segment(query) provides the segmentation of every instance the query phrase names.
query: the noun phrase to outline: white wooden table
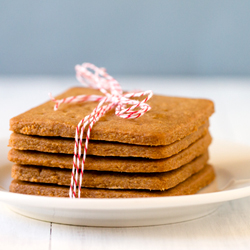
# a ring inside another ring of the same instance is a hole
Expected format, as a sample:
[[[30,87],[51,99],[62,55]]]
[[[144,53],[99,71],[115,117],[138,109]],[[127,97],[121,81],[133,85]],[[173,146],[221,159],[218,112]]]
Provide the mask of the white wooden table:
[[[210,215],[193,221],[161,226],[132,228],[100,228],[69,226],[56,224],[33,220],[14,213],[0,203],[0,249],[37,249],[61,249],[106,249],[110,250],[115,249],[158,249],[201,249],[250,249],[250,197],[225,203],[217,211]],[[128,90],[139,89],[151,89],[156,93],[170,95],[208,98],[214,100],[216,107],[216,111],[211,120],[211,132],[214,138],[232,141],[243,144],[250,145],[250,79],[207,79],[187,78],[183,79],[165,78],[148,78],[118,78],[124,88]],[[52,92],[53,96],[78,83],[72,78],[1,78],[0,79],[0,138],[9,138],[8,124],[10,118],[48,99],[47,93]]]

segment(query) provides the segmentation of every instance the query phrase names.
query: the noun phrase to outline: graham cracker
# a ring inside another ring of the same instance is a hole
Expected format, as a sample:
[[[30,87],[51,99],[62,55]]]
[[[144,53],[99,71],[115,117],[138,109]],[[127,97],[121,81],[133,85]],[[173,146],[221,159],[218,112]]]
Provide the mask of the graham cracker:
[[[107,189],[81,188],[81,198],[132,198],[155,197],[173,196],[182,195],[188,195],[197,193],[201,189],[206,186],[214,180],[215,176],[214,171],[211,165],[206,165],[202,170],[195,174],[190,177],[183,182],[172,188],[165,191],[156,191],[134,190],[123,190]],[[26,182],[21,181],[13,180],[10,186],[10,192],[18,193],[22,194],[35,195],[57,197],[69,197],[69,187],[55,185],[49,184],[42,184]]]
[[[83,175],[82,187],[116,189],[140,189],[159,190],[163,191],[175,186],[197,172],[203,168],[208,159],[208,153],[205,153],[191,162],[175,170],[167,172],[161,173],[125,173],[94,171],[85,171]],[[12,168],[12,178],[22,181],[56,184],[59,185],[70,185],[72,171],[67,169],[49,168],[15,164]]]
[[[171,97],[154,95],[147,103],[153,108],[138,119],[124,119],[119,117],[114,114],[114,110],[111,110],[94,125],[91,132],[91,139],[95,140],[114,141],[131,144],[146,145],[167,145],[179,140],[196,131],[201,125],[205,124],[208,119],[214,111],[214,106],[212,101],[203,99],[198,99]],[[90,114],[97,105],[97,102],[87,102],[76,104],[64,104],[55,112],[53,108],[54,104],[51,100],[43,104],[15,117],[10,120],[10,129],[16,133],[31,135],[48,136],[57,136],[74,138],[77,124],[86,116]],[[101,95],[100,91],[92,89],[76,87],[70,89],[64,93],[56,97],[58,99],[79,95]]]
[[[209,124],[207,123],[198,128],[198,130],[180,140],[168,145],[162,146],[150,146],[127,144],[123,143],[100,141],[95,141],[93,140],[89,141],[87,155],[105,156],[133,157],[140,157],[144,158],[157,159],[166,158],[176,154],[186,148],[191,144],[203,136],[208,132],[208,128]],[[72,154],[74,153],[74,146],[75,142],[74,139],[53,137],[45,137],[25,135],[20,134],[12,133],[9,142],[9,146],[15,149],[22,150],[30,150],[53,153]],[[83,140],[82,151],[83,152],[85,142]]]
[[[157,160],[141,158],[125,157],[112,157],[90,156],[86,158],[85,166],[85,170],[111,171],[118,172],[164,172],[172,170],[177,168],[183,165],[188,163],[200,155],[207,151],[207,149],[212,140],[210,134],[208,134],[198,140],[187,148],[175,155],[168,158],[160,159]],[[9,160],[18,164],[27,165],[32,165],[52,167],[73,169],[72,168],[73,157],[71,155],[61,154],[57,154],[45,153],[34,151],[24,151],[12,149],[9,151],[8,158]]]

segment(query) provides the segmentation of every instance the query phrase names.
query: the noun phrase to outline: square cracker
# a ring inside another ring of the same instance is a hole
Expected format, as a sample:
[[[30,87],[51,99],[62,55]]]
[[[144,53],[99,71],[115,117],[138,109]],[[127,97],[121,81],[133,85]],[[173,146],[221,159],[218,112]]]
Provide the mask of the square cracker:
[[[162,191],[174,187],[202,169],[208,160],[208,154],[207,152],[187,164],[175,170],[163,173],[124,173],[104,171],[105,172],[97,171],[84,171],[82,182],[82,187],[97,188],[120,189],[135,189],[160,190]],[[15,164],[12,168],[12,177],[17,180],[24,181],[44,183],[62,185],[69,186],[71,181],[71,175],[72,171],[68,169],[52,168]]]
[[[152,109],[139,118],[135,119],[124,119],[119,117],[114,114],[114,110],[110,111],[95,124],[91,132],[91,139],[95,140],[116,141],[130,144],[147,145],[167,145],[176,141],[190,134],[198,129],[201,125],[205,124],[209,117],[214,111],[214,106],[212,101],[203,99],[197,99],[173,97],[166,96],[154,95],[148,102]],[[62,104],[56,112],[53,108],[54,104],[51,100],[43,104],[13,118],[10,121],[10,130],[18,133],[30,135],[70,137],[74,139],[75,131],[77,125],[81,119],[90,114],[97,105],[97,102],[87,102],[75,104]],[[93,94],[100,95],[100,91],[87,88],[77,87],[70,89],[64,93],[56,97],[58,99],[79,95],[91,95]]]
[[[103,156],[108,156],[131,157],[138,157],[154,159],[160,159],[169,157],[178,153],[192,144],[203,136],[208,133],[208,123],[204,124],[198,130],[180,140],[168,145],[156,146],[138,145],[114,142],[101,141],[97,141],[93,140],[89,141],[87,155]],[[50,153],[71,154],[71,156],[74,152],[74,148],[75,140],[72,138],[50,137],[35,136],[12,133],[9,142],[9,146],[15,149],[20,150],[31,150]],[[82,145],[82,153],[84,149],[84,142]]]
[[[193,175],[183,182],[176,186],[166,191],[156,191],[134,190],[99,189],[91,188],[81,188],[81,198],[127,198],[150,197],[165,196],[188,195],[193,194],[197,192],[201,189],[206,186],[214,180],[215,176],[214,171],[211,165],[206,165],[203,169],[196,174]],[[35,195],[51,196],[56,197],[69,197],[69,188],[64,186],[40,184],[13,180],[10,186],[10,192],[20,193],[24,194]]]
[[[112,157],[90,156],[87,157],[84,168],[86,170],[108,171],[121,172],[164,172],[179,168],[181,166],[191,161],[196,157],[204,153],[207,149],[212,140],[210,134],[208,134],[203,137],[194,143],[190,146],[179,153],[168,158],[161,159],[157,160],[141,158],[131,157]],[[13,162],[24,165],[31,165],[53,167],[65,168],[72,169],[72,156],[63,154],[55,154],[32,151],[19,150],[11,149],[8,155],[8,159]]]

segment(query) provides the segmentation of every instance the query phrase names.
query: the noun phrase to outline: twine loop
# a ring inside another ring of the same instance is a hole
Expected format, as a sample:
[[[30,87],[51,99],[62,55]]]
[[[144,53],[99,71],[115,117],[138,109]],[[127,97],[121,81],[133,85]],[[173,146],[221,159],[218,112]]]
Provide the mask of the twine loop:
[[[88,63],[84,63],[80,65],[75,66],[77,80],[84,85],[91,88],[97,89],[105,95],[81,95],[68,97],[60,100],[57,100],[50,95],[51,100],[55,102],[54,110],[57,110],[62,103],[77,103],[90,101],[95,102],[99,102],[95,109],[88,115],[82,119],[76,127],[73,163],[70,188],[69,193],[70,198],[76,198],[77,187],[78,189],[78,198],[80,198],[82,181],[88,145],[90,137],[90,133],[93,126],[106,112],[114,108],[115,108],[115,115],[125,119],[135,119],[141,116],[151,109],[151,108],[146,102],[151,98],[153,94],[151,90],[140,92],[127,93],[123,94],[122,88],[116,80],[106,72],[105,68],[99,68],[92,64]],[[84,147],[82,155],[82,143],[84,130],[88,125]],[[132,98],[139,98],[143,96],[147,96],[141,101]],[[81,167],[79,166],[81,161]]]

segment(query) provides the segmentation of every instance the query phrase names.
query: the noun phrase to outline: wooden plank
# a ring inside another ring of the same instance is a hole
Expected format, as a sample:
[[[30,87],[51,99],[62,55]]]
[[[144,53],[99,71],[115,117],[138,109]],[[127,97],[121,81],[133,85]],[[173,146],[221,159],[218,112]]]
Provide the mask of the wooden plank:
[[[5,206],[0,202],[0,249],[6,250],[10,249],[11,250],[15,249],[22,250],[44,250],[49,249],[50,245],[50,223],[35,220],[24,217],[11,211]]]

